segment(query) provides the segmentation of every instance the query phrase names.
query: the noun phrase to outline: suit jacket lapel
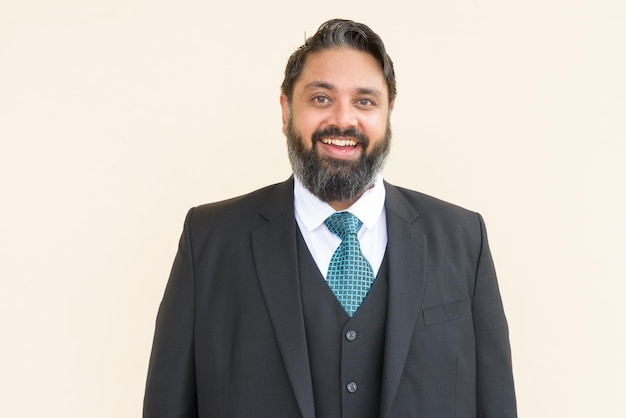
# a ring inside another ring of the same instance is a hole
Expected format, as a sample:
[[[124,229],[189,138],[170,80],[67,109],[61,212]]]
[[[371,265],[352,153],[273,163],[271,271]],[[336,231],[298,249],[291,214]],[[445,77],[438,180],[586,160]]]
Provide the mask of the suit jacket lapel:
[[[426,236],[417,228],[419,215],[397,188],[386,183],[386,207],[388,240],[389,282],[389,290],[381,401],[381,417],[387,416],[398,388],[406,361],[409,348],[421,307],[424,291],[427,248]]]
[[[300,291],[300,286],[297,262],[296,227],[293,205],[293,178],[278,186],[261,212],[268,222],[252,233],[252,242],[256,266],[261,287],[289,378],[302,413],[303,418],[315,418],[313,392]]]

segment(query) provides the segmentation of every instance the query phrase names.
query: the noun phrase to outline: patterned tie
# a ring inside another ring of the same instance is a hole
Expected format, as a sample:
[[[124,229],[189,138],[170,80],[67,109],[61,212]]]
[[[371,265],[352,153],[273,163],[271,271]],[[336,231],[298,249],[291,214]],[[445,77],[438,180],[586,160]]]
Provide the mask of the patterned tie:
[[[371,266],[362,253],[357,234],[363,223],[357,217],[347,212],[338,212],[327,218],[325,222],[330,231],[340,237],[342,241],[331,258],[327,276],[328,284],[350,317],[354,314],[366,296],[374,280],[374,274]]]

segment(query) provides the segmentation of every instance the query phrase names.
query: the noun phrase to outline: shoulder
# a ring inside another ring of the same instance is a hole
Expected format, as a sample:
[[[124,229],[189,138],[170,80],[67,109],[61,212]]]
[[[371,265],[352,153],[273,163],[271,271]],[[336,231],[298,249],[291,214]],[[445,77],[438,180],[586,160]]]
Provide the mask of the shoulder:
[[[190,209],[185,223],[186,227],[193,230],[204,229],[216,229],[233,228],[237,229],[248,228],[258,225],[266,221],[264,214],[268,209],[283,211],[293,210],[293,179],[263,187],[243,195],[220,201],[200,205]]]
[[[447,216],[458,217],[476,217],[476,212],[469,210],[458,205],[417,191],[385,183],[389,203],[399,203],[396,201],[403,201],[418,212],[419,216],[428,216],[435,215],[447,217]]]
[[[222,213],[226,214],[235,212],[238,213],[249,211],[258,212],[273,195],[282,189],[289,191],[293,200],[293,181],[287,179],[287,181],[266,186],[243,195],[215,202],[205,204],[195,207],[194,210],[197,214],[215,214]]]
[[[480,236],[483,222],[481,216],[476,212],[432,196],[416,191],[386,183],[387,199],[387,210],[396,213],[410,222],[415,221],[423,230],[438,234],[442,234]]]

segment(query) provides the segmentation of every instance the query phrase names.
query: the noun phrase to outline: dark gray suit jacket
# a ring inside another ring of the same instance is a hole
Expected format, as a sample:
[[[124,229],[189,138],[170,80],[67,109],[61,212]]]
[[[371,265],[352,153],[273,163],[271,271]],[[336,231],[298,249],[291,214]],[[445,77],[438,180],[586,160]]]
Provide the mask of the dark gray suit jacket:
[[[299,286],[296,247],[296,226],[293,203],[293,179],[235,199],[197,207],[188,212],[177,255],[159,311],[144,401],[144,417],[316,418]],[[516,417],[516,410],[508,332],[483,221],[480,215],[419,193],[385,184],[388,237],[389,288],[380,418]]]

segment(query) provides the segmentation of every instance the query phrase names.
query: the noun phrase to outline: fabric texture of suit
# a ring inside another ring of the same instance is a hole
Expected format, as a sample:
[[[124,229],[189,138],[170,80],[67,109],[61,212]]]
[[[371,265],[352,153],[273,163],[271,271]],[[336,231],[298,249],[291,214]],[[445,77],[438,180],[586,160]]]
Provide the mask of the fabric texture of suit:
[[[293,202],[293,179],[233,199],[190,209],[158,316],[144,402],[144,417],[259,418],[316,418],[298,274],[297,233]],[[516,407],[507,327],[484,226],[480,215],[433,198],[385,183],[388,242],[388,293],[380,415],[385,418],[516,417]]]

